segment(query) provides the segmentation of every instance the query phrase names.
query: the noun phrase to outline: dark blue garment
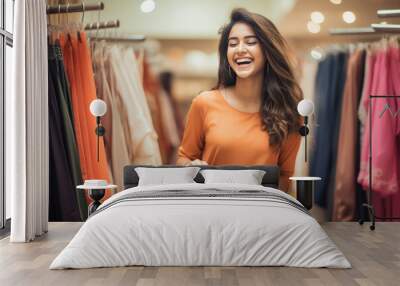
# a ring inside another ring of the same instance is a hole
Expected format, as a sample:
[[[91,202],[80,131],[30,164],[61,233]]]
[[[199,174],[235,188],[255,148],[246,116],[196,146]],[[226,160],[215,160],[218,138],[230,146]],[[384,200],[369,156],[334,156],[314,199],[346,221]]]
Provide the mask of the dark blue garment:
[[[80,216],[75,193],[75,187],[73,183],[73,176],[69,164],[67,150],[64,139],[62,118],[60,115],[62,111],[60,108],[57,99],[61,96],[57,92],[56,85],[53,80],[50,68],[49,70],[48,86],[49,122],[49,168],[50,172],[49,181],[49,221],[79,221]]]
[[[335,177],[336,162],[341,109],[344,86],[346,77],[347,63],[347,53],[343,52],[336,52],[338,53],[329,54],[324,60],[319,63],[316,79],[315,93],[316,113],[316,118],[317,126],[315,129],[314,152],[312,153],[310,165],[310,175],[321,177],[323,180],[316,184],[315,195],[315,203],[322,207],[326,207],[328,198],[329,190],[334,183]]]
[[[368,212],[366,208],[362,206],[363,203],[367,203],[367,198],[366,193],[363,189],[361,185],[357,181],[356,188],[356,219],[365,218],[365,220],[368,216]],[[356,164],[355,168],[356,168],[355,174],[359,174],[360,168],[360,164],[361,136],[360,129],[361,123],[359,119],[357,121],[357,127],[358,133],[357,131],[356,146]],[[362,67],[361,69],[362,75],[360,78],[359,86],[363,87],[364,81],[364,73],[366,72],[365,68],[366,51],[363,52],[361,63]],[[358,97],[357,106],[359,106],[362,98],[362,87],[360,90]],[[357,178],[354,179],[357,180]]]
[[[50,221],[79,221],[79,217],[85,221],[87,214],[87,206],[84,193],[76,190],[76,186],[82,184],[82,176],[77,145],[74,131],[72,107],[70,96],[70,91],[68,81],[66,76],[60,47],[57,45],[48,45],[48,72],[49,90],[48,94],[49,110],[49,128],[50,146],[49,155],[50,159],[49,163],[51,175],[49,181],[50,185],[49,218]]]

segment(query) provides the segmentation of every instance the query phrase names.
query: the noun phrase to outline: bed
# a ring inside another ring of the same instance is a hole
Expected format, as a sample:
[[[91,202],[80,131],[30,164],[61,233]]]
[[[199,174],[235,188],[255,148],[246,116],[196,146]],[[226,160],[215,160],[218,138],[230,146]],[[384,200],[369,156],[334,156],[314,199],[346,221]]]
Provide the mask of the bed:
[[[264,170],[265,174],[262,178],[262,185],[228,184],[205,184],[201,174],[196,175],[195,183],[145,186],[138,186],[139,177],[135,170],[136,166],[127,166],[124,170],[124,190],[105,201],[93,215],[88,219],[75,236],[50,265],[50,269],[109,267],[136,265],[153,266],[272,266],[350,268],[350,264],[343,254],[330,239],[317,222],[300,203],[277,188],[279,180],[279,168],[275,166],[201,166],[202,169],[247,170],[251,169]]]

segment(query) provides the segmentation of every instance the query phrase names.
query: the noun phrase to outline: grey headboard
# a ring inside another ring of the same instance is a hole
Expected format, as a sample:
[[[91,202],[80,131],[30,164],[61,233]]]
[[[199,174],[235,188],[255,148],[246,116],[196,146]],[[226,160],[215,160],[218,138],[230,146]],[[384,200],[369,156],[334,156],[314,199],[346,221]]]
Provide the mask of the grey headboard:
[[[279,184],[279,180],[280,170],[278,166],[270,165],[257,165],[249,166],[229,165],[224,166],[197,166],[203,169],[215,169],[238,170],[255,169],[267,171],[262,180],[262,185],[268,187],[278,188]],[[160,167],[164,168],[179,167],[183,167],[185,166],[167,165],[158,166],[140,165],[129,165],[124,167],[124,189],[135,187],[138,185],[139,178],[135,170],[136,167]],[[195,179],[195,181],[199,183],[203,183],[204,179],[199,172]]]

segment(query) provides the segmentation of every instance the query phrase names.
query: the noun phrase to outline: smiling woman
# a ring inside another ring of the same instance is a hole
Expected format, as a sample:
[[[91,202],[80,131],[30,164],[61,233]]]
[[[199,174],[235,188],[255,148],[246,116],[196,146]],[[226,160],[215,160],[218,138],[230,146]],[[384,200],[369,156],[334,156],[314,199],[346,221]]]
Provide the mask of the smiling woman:
[[[295,161],[300,142],[300,136],[297,132],[300,124],[300,119],[296,109],[297,104],[302,98],[302,93],[296,81],[288,57],[286,42],[272,22],[263,16],[249,12],[244,9],[236,9],[232,11],[230,23],[222,28],[219,46],[219,53],[220,59],[217,86],[211,91],[204,92],[194,99],[190,109],[182,142],[179,151],[178,163],[185,165],[208,164],[213,165],[236,164],[246,165],[263,164],[277,165],[281,168],[280,189],[287,191],[289,186],[289,177],[293,174]]]

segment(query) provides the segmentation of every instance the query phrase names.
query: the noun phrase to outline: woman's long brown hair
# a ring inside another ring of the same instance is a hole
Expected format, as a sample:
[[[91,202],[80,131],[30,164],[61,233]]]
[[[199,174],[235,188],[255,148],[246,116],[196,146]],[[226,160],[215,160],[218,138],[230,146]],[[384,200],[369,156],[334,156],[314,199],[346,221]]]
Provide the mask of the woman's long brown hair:
[[[236,82],[236,75],[230,68],[227,57],[228,40],[231,29],[238,22],[247,24],[252,28],[260,44],[266,60],[264,71],[264,78],[262,90],[262,102],[260,111],[262,118],[264,130],[268,131],[269,137],[270,145],[274,147],[280,147],[284,139],[287,137],[288,133],[297,132],[300,126],[300,117],[297,111],[297,105],[303,96],[302,92],[295,78],[294,72],[289,60],[289,54],[286,42],[273,23],[265,17],[256,13],[252,13],[242,8],[232,10],[230,23],[223,27],[220,32],[221,36],[219,44],[219,60],[218,83],[216,88],[234,86]]]

